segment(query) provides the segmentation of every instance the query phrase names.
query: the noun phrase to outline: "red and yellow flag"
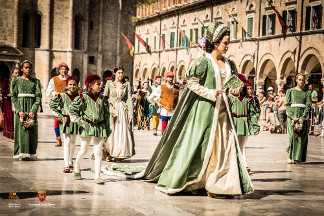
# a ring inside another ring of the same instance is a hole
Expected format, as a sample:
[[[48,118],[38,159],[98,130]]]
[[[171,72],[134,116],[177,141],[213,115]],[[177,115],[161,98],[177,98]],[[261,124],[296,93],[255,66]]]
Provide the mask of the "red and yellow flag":
[[[134,54],[134,47],[126,36],[121,32],[122,35],[125,39],[128,46],[130,50],[130,55],[133,56]]]

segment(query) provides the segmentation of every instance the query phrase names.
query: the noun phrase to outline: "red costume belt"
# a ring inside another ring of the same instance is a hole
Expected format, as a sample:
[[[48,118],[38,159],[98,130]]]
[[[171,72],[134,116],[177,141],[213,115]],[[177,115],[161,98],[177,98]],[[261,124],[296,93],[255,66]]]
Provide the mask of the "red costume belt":
[[[66,125],[68,128],[70,125],[70,116],[68,115],[62,114],[62,116],[67,118]]]
[[[237,114],[233,112],[233,114],[232,112],[233,117],[239,118],[248,117],[248,115],[237,115]]]

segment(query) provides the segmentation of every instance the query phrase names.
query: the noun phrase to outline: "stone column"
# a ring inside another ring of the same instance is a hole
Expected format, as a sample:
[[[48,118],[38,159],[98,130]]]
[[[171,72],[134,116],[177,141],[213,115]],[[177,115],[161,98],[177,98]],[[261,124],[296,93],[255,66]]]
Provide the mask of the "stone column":
[[[72,60],[73,42],[73,25],[74,21],[73,4],[74,0],[70,0],[69,12],[68,17],[68,31],[69,33],[68,38],[67,59],[67,63],[72,69]]]
[[[42,23],[41,27],[42,31],[41,40],[40,53],[42,57],[42,69],[41,73],[43,74],[42,84],[45,90],[47,88],[50,77],[51,69],[51,63],[50,48],[51,28],[50,30],[51,24],[51,0],[44,0],[41,2],[43,10]]]
[[[286,78],[281,80],[276,80],[276,83],[278,87],[278,91],[281,89],[283,89],[285,84],[286,84]]]
[[[15,3],[14,9],[15,7],[14,23],[14,42],[13,46],[16,47],[18,47],[18,39],[19,41],[18,37],[19,38],[18,32],[19,24],[18,26],[19,14],[19,0],[15,0],[14,5]]]
[[[120,39],[121,33],[121,25],[122,19],[121,15],[122,11],[122,0],[117,1],[119,2],[118,9],[117,28],[116,32],[117,36],[116,53],[116,65],[120,65],[122,64],[121,59],[121,49],[120,45],[121,41],[120,42],[121,37]]]
[[[257,89],[256,87],[257,95],[262,89],[263,91],[264,84],[264,80],[259,79],[259,81],[258,79],[256,83],[257,85]]]

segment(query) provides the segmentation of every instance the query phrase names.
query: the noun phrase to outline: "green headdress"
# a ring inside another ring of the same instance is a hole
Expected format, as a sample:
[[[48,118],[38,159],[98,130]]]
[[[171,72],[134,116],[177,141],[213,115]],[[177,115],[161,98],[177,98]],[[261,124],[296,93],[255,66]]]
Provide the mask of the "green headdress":
[[[211,43],[216,42],[228,31],[229,31],[228,27],[223,23],[219,21],[215,21],[208,26],[206,34],[206,39]]]

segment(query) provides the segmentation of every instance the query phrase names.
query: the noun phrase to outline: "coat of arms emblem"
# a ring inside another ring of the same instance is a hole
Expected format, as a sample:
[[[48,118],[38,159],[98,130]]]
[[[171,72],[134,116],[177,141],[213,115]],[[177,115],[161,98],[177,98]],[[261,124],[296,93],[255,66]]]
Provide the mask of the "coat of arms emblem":
[[[46,198],[46,191],[38,191],[38,195],[37,196],[40,201],[40,202],[44,202]]]

